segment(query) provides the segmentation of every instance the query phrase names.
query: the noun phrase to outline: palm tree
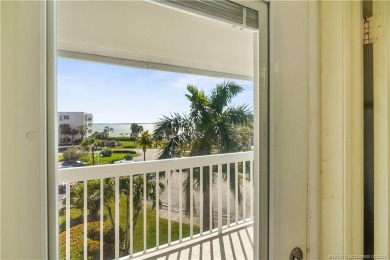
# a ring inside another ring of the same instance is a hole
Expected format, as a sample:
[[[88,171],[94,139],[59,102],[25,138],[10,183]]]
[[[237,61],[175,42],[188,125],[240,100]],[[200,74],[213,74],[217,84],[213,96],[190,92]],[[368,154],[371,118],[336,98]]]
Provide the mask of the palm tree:
[[[88,129],[88,126],[84,124],[85,125],[81,125],[77,127],[77,129],[79,132],[81,136],[81,140],[83,141]]]
[[[141,146],[144,153],[144,162],[146,158],[145,157],[147,148],[148,148],[152,147],[153,143],[153,139],[151,133],[150,135],[148,130],[143,132],[142,132],[138,142],[140,146]]]
[[[92,154],[92,162],[93,166],[95,163],[94,156],[94,152],[103,146],[102,141],[94,138],[93,137],[89,137],[89,138],[84,139],[82,143],[81,142],[81,146],[85,147],[89,150],[91,150]]]
[[[74,129],[72,128],[70,132],[71,137],[71,141],[73,145],[74,143],[74,136],[78,134],[80,132],[76,129]]]
[[[71,126],[70,128],[69,124],[60,124],[60,134],[64,135],[63,136],[63,138],[64,142],[62,143],[67,144],[68,142],[68,135],[72,134],[71,133]]]
[[[130,178],[133,178],[133,194],[132,198],[133,208],[133,216],[132,223],[134,228],[142,210],[147,210],[143,208],[145,198],[146,200],[152,201],[152,209],[162,204],[161,201],[156,202],[156,185],[158,182],[160,193],[161,193],[165,190],[165,186],[162,182],[156,181],[156,173],[148,173],[146,176],[146,194],[144,194],[144,175],[131,177],[127,176],[119,179],[119,186],[122,194],[126,195],[126,229],[123,230],[124,236],[124,241],[121,241],[122,245],[121,249],[125,252],[129,252],[130,242],[130,226],[129,215],[130,203],[131,203],[129,194]],[[95,220],[99,219],[99,213],[104,214],[100,207],[100,180],[91,180],[87,182],[87,188],[88,192],[87,201],[88,215],[90,219]],[[113,214],[112,202],[115,196],[115,178],[107,178],[103,180],[104,190],[103,203],[107,211],[108,217],[113,228],[115,226],[115,222]],[[71,196],[72,206],[76,208],[83,209],[84,205],[84,184],[79,182],[74,185],[71,190]]]
[[[155,140],[167,140],[160,153],[159,159],[162,159],[182,156],[186,151],[191,156],[197,156],[240,151],[240,144],[237,138],[237,132],[240,127],[245,126],[251,126],[253,121],[253,116],[247,105],[233,106],[228,106],[232,99],[244,90],[237,83],[230,81],[225,81],[216,86],[212,91],[210,95],[206,95],[203,91],[192,85],[188,85],[187,89],[189,93],[185,95],[190,102],[190,112],[188,116],[176,113],[169,116],[164,116],[157,124],[154,134]],[[209,205],[209,196],[210,186],[215,182],[217,167],[205,167],[203,173],[204,173],[203,184],[204,199],[203,208],[204,215],[203,230],[210,230],[209,221],[210,214]],[[191,188],[199,192],[200,186],[200,171],[195,169],[193,173],[194,181],[194,186],[190,187],[188,173],[183,185],[183,190],[185,191],[186,213],[188,215],[190,211],[189,205],[192,198],[189,196]],[[231,192],[235,192],[235,177],[232,173],[229,180],[230,184]],[[226,168],[217,170],[224,173],[224,180],[227,180]],[[238,190],[240,202],[242,196],[239,184]],[[209,180],[209,174],[212,174],[212,184]]]

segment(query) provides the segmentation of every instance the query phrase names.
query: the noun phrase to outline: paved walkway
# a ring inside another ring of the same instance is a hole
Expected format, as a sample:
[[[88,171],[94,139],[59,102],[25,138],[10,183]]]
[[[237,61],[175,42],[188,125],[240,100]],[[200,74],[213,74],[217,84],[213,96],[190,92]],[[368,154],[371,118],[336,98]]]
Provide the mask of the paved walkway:
[[[155,160],[157,160],[158,159],[159,149],[147,149],[145,155],[146,161]],[[144,154],[142,149],[131,149],[137,152],[137,153],[141,155],[133,158],[135,162],[142,161],[144,160]]]

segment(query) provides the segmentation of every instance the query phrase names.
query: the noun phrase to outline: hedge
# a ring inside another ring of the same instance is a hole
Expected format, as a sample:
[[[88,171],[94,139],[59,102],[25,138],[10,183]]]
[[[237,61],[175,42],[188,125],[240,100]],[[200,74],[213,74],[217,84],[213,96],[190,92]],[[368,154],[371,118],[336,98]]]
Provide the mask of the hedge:
[[[108,140],[119,141],[131,141],[130,138],[131,137],[109,137]]]
[[[122,154],[122,153],[126,154],[130,153],[128,154],[137,154],[137,152],[133,150],[125,149],[121,149],[119,150],[113,150],[113,153],[118,153]]]

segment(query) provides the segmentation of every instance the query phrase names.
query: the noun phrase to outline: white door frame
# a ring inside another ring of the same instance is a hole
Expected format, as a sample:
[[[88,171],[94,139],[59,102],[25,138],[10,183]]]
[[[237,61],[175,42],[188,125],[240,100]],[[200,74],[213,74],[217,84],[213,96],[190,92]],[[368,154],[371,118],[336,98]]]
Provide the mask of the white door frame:
[[[254,81],[255,97],[254,103],[255,117],[255,155],[258,160],[255,159],[255,172],[261,173],[258,176],[254,174],[254,201],[255,205],[254,218],[254,241],[258,241],[259,246],[254,246],[254,251],[255,259],[268,259],[268,252],[269,230],[268,225],[268,205],[269,201],[268,192],[269,187],[268,182],[268,160],[269,146],[268,129],[269,125],[268,108],[268,101],[269,95],[268,90],[269,74],[268,25],[269,21],[268,12],[268,2],[255,0],[253,2],[259,5],[259,25],[264,29],[254,36],[254,44],[258,46],[256,57],[254,56],[255,68],[258,68],[258,73],[255,73]],[[48,195],[49,231],[48,254],[50,259],[54,259],[58,258],[58,228],[57,221],[58,217],[57,202],[57,155],[58,151],[52,148],[56,147],[57,134],[55,127],[57,123],[56,84],[56,60],[57,56],[62,56],[72,58],[86,59],[94,61],[118,64],[127,66],[131,66],[137,63],[137,61],[130,61],[127,63],[120,59],[101,57],[90,55],[86,55],[75,53],[57,52],[56,41],[56,1],[47,1],[47,37],[48,41],[47,50],[47,59],[48,69],[47,74],[48,137]],[[221,74],[217,74],[212,72],[190,69],[187,72],[213,76],[224,76]],[[178,70],[172,66],[162,66],[156,65],[156,69]]]
[[[362,1],[321,1],[321,8],[321,142],[321,249],[322,257],[326,258],[330,255],[363,255],[363,132],[363,83],[362,16]]]
[[[320,231],[319,227],[320,213],[320,104],[320,100],[319,23],[319,1],[270,1],[270,116],[269,179],[269,259],[288,259],[293,249],[298,246],[302,251],[305,259],[320,259]]]

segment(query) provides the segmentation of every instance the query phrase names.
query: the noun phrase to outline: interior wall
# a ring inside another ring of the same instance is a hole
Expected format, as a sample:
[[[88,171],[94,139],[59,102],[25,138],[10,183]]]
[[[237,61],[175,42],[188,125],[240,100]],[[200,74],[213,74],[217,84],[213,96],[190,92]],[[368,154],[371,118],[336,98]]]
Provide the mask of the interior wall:
[[[322,1],[321,6],[321,186],[321,243],[322,259],[331,255],[363,255],[363,249],[363,115],[362,30],[362,6],[360,1]]]
[[[45,1],[1,1],[1,115],[1,187],[1,259],[46,259],[46,232],[47,228],[46,217],[46,178],[45,163],[46,157],[45,102],[45,18]]]

